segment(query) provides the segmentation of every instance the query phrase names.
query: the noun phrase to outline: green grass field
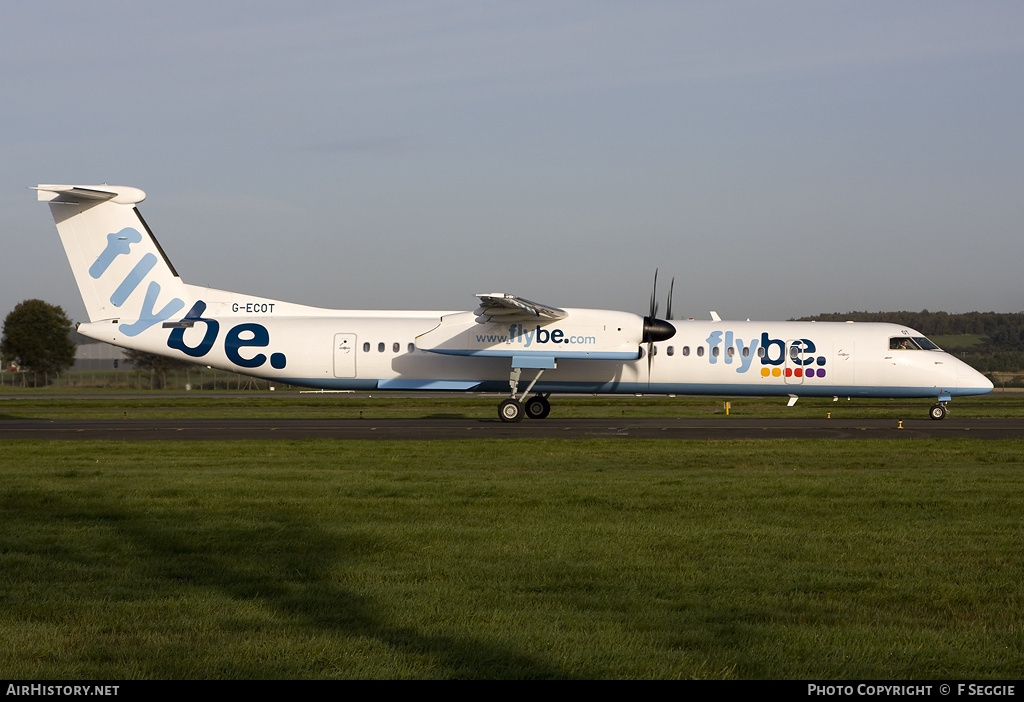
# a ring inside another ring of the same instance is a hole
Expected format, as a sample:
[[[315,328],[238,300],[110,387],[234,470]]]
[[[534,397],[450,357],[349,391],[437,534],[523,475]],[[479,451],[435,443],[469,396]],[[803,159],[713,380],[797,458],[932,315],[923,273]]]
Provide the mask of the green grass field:
[[[397,396],[393,394],[268,392],[193,392],[189,393],[149,392],[91,392],[87,395],[63,391],[8,388],[0,393],[0,419],[67,419],[78,418],[117,419],[194,418],[271,418],[320,419],[451,417],[473,419],[495,419],[501,397],[494,395],[466,394]],[[725,404],[728,400],[730,416],[744,417],[925,418],[932,401],[925,399],[861,399],[801,398],[794,407],[787,407],[787,398],[746,398],[630,396],[556,396],[552,398],[552,418],[613,417],[706,417],[726,414]],[[950,405],[951,417],[1024,417],[1024,392],[1000,392],[978,397],[956,398]]]
[[[963,440],[837,441],[662,441],[592,440],[132,442],[6,442],[0,449],[0,670],[11,679],[432,678],[1017,679],[1024,673],[1024,442]],[[6,399],[0,417],[94,415],[115,411],[143,414],[276,412],[285,417],[328,412],[321,398],[239,398],[168,399],[158,394],[129,400]],[[393,406],[354,396],[334,412],[394,412],[396,416],[493,415],[491,399],[395,399]],[[625,412],[721,412],[721,403],[691,400],[668,407],[644,397],[631,404],[584,398],[558,405],[563,411],[618,416]],[[1020,410],[1021,400],[992,399],[962,408],[989,417]]]
[[[966,350],[982,345],[989,338],[985,336],[976,334],[961,334],[959,335],[936,335],[929,337],[932,341],[943,349],[950,352]]]

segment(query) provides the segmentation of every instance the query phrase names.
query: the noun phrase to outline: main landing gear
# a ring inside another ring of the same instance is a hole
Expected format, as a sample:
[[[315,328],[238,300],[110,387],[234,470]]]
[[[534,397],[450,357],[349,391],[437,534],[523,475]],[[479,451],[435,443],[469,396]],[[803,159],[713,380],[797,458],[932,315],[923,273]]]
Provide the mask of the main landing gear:
[[[930,407],[929,414],[930,418],[934,420],[941,420],[945,418],[948,412],[946,405],[948,403],[942,401]]]
[[[526,414],[530,419],[542,419],[547,417],[550,413],[551,407],[547,398],[550,395],[536,395],[526,402],[525,408]]]
[[[538,394],[528,400],[525,404],[514,397],[505,399],[499,406],[499,416],[502,421],[511,423],[521,421],[525,416],[534,419],[541,419],[548,416],[551,408],[547,396]]]
[[[510,377],[511,396],[503,401],[499,406],[499,418],[504,422],[512,423],[521,421],[525,416],[534,419],[541,419],[548,416],[551,408],[548,398],[551,394],[538,393],[525,402],[523,400],[530,392],[544,370],[539,368],[537,374],[530,383],[520,399],[516,397],[521,370],[513,367]]]

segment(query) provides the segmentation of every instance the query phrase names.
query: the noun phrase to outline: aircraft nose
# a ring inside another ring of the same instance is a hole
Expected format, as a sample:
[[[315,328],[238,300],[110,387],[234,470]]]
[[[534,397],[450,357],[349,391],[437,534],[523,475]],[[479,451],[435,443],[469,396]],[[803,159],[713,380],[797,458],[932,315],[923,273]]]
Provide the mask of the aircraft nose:
[[[957,388],[961,391],[966,391],[970,394],[984,394],[990,392],[994,387],[992,381],[976,370],[965,364],[961,364],[958,368],[957,377]]]

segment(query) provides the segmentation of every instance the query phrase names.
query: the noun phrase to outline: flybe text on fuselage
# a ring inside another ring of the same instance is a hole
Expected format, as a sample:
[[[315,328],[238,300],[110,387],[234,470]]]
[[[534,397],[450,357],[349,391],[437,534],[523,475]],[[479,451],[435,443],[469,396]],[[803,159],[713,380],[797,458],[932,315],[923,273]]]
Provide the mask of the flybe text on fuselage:
[[[180,326],[172,330],[168,337],[167,346],[194,358],[200,358],[206,355],[213,347],[219,336],[220,324],[216,319],[201,317],[206,309],[206,302],[199,300],[182,320],[188,326]],[[243,349],[261,349],[270,345],[270,333],[264,325],[252,321],[232,326],[226,333],[223,342],[225,354],[229,361],[240,367],[250,369],[259,368],[267,362],[268,358],[265,354],[259,353],[243,355]],[[194,327],[197,323],[202,323],[205,327],[203,338],[193,345],[189,345],[185,339],[186,328]],[[272,353],[269,358],[271,367],[282,370],[286,365],[286,356],[282,353]]]
[[[709,364],[722,363],[735,366],[736,373],[747,373],[754,365],[755,358],[762,377],[779,377],[783,375],[801,377],[825,377],[827,358],[818,354],[817,347],[813,341],[806,338],[786,340],[774,338],[766,331],[745,341],[733,331],[713,330],[705,341],[707,345],[707,360]]]

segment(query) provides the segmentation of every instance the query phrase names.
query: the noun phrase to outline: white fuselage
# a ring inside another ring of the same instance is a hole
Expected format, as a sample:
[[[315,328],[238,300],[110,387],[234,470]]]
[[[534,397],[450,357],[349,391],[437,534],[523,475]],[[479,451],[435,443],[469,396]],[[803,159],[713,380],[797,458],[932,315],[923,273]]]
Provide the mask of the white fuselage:
[[[567,319],[547,324],[471,322],[472,313],[417,311],[351,311],[308,308],[250,298],[207,304],[206,309],[185,328],[154,327],[131,338],[118,333],[119,321],[81,324],[80,333],[108,342],[300,386],[330,389],[508,391],[510,369],[524,367],[524,379],[544,370],[533,391],[551,392],[947,398],[988,392],[992,385],[984,376],[951,355],[938,350],[890,349],[892,338],[922,336],[914,330],[892,324],[787,322],[673,321],[676,331],[672,339],[654,344],[654,358],[646,358],[646,346],[624,327],[642,325],[642,317],[623,312],[569,309]],[[465,324],[445,325],[453,316],[467,320]],[[532,359],[551,359],[551,365],[531,364]],[[615,320],[612,328],[593,319]],[[257,305],[259,316],[244,313]]]

